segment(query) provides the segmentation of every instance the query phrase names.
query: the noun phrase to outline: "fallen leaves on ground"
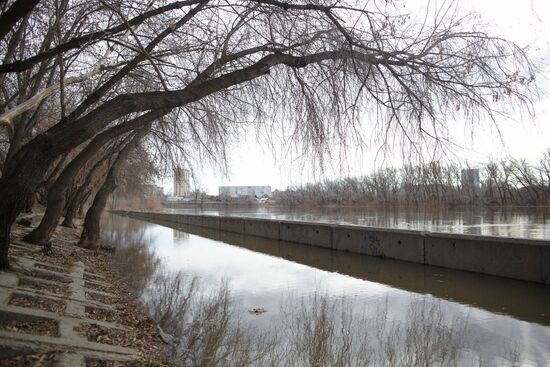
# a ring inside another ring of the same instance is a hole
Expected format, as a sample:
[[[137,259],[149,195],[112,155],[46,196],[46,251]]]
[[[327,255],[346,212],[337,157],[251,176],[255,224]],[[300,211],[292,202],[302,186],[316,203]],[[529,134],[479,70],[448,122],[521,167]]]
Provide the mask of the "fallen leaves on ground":
[[[42,297],[25,295],[26,294],[13,293],[8,303],[10,305],[28,308],[34,308],[56,313],[62,315],[64,312],[67,304],[63,301],[50,299]]]
[[[60,274],[54,274],[38,270],[32,269],[19,269],[17,272],[20,274],[35,278],[37,278],[51,281],[65,283],[67,284],[72,282],[72,280],[68,277],[64,276]]]
[[[13,332],[18,332],[36,335],[58,336],[58,326],[56,320],[39,320],[27,321],[11,320],[7,320],[0,323],[0,329]]]
[[[51,352],[41,353],[25,354],[12,357],[5,357],[0,360],[0,367],[45,367],[58,366],[57,362],[58,352],[56,351],[49,351]]]
[[[85,293],[86,299],[87,299],[109,305],[114,303],[117,301],[113,297],[93,292],[87,292]]]
[[[112,305],[117,311],[113,321],[119,324],[129,326],[132,330],[120,333],[106,331],[102,333],[99,329],[89,329],[88,333],[95,331],[95,337],[105,341],[118,342],[137,349],[142,360],[129,365],[139,367],[167,366],[162,363],[160,349],[161,341],[155,324],[140,306],[134,295],[129,292],[126,284],[117,278],[115,267],[112,262],[112,253],[100,250],[94,251],[81,248],[76,245],[82,228],[67,228],[59,226],[51,238],[52,250],[48,255],[41,253],[38,245],[34,251],[32,245],[10,247],[10,255],[29,257],[40,262],[55,266],[69,269],[74,263],[79,261],[84,264],[86,272],[84,276],[86,288],[89,288],[86,297],[95,301]],[[33,229],[15,225],[12,239],[21,239]],[[31,276],[38,275],[38,278],[47,279],[43,272],[34,269],[29,273],[25,274]],[[117,366],[119,365],[108,364],[114,361],[101,361],[102,364],[97,364],[92,366]],[[43,284],[36,285],[27,285],[36,289],[40,287],[47,291],[47,286]],[[93,292],[92,290],[102,291],[113,295],[106,296]],[[110,286],[105,286],[94,283],[93,281],[100,281]],[[71,280],[67,276],[62,278]],[[57,325],[54,329],[57,333]],[[60,284],[61,288],[66,285]]]
[[[111,286],[107,286],[95,283],[93,283],[89,281],[85,281],[85,287],[91,289],[103,292],[108,293],[112,292],[113,288]]]
[[[116,311],[93,307],[86,307],[86,316],[91,319],[110,322],[120,322],[121,317],[120,316]]]
[[[54,266],[43,264],[36,264],[35,267],[42,269],[61,273],[65,273],[65,274],[69,273],[69,269],[68,269],[65,267]]]
[[[20,277],[18,285],[23,287],[30,288],[41,291],[45,291],[59,295],[68,295],[70,289],[66,285],[62,284],[58,284],[45,282],[24,277]]]

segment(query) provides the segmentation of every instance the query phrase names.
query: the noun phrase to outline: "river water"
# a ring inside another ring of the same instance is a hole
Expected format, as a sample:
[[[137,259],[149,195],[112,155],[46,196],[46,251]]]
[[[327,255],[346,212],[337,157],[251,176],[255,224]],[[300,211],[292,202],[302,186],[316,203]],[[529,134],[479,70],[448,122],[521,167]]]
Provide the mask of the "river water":
[[[349,354],[375,356],[372,363],[362,365],[390,365],[391,351],[398,355],[420,355],[418,348],[438,356],[451,353],[438,344],[445,339],[459,350],[458,365],[475,366],[513,365],[508,361],[516,360],[516,365],[535,366],[550,366],[550,287],[537,284],[359,255],[188,226],[174,228],[109,214],[104,219],[104,239],[118,247],[116,258],[121,270],[150,313],[164,328],[177,334],[176,324],[182,324],[184,330],[192,329],[198,320],[212,319],[207,326],[196,327],[200,332],[188,333],[176,349],[189,351],[192,338],[211,341],[212,335],[195,336],[215,329],[222,349],[233,344],[229,331],[224,339],[219,337],[218,326],[227,322],[208,315],[206,311],[174,313],[174,309],[191,309],[188,302],[183,306],[171,301],[176,293],[181,296],[192,289],[202,301],[228,286],[233,317],[242,326],[254,330],[253,345],[260,344],[258,335],[276,335],[282,342],[286,357],[280,366],[311,365],[311,354],[323,354],[310,345],[338,344],[330,335],[339,341],[347,335],[344,325],[348,325],[356,337],[353,348],[344,349]],[[320,329],[319,305],[330,304],[335,327],[331,333],[316,332]],[[186,356],[184,365],[199,364],[196,354]],[[312,334],[328,335],[330,343],[321,343]],[[433,340],[428,348],[417,341]],[[341,365],[361,365],[356,361],[348,362]],[[227,361],[212,365],[234,365]],[[353,322],[342,315],[353,315]],[[400,366],[413,364],[402,360]],[[252,366],[260,365],[258,361],[248,364]],[[334,355],[340,349],[330,349]],[[319,365],[339,365],[324,362]],[[261,215],[277,215],[271,212]]]
[[[217,215],[230,215],[276,219],[314,221],[318,222],[355,224],[368,226],[455,233],[540,239],[550,240],[550,208],[523,207],[493,208],[471,206],[448,208],[418,207],[354,208],[319,208],[297,209],[268,206],[228,206],[218,205],[207,208],[167,209],[171,212]]]

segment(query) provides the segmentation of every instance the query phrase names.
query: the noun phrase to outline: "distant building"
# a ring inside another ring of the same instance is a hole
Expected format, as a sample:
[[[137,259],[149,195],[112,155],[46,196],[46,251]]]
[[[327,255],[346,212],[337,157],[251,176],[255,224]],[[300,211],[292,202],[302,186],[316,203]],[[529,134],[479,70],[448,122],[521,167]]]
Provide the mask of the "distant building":
[[[173,193],[174,197],[182,197],[190,195],[190,171],[186,169],[177,168],[174,170]]]
[[[271,196],[271,186],[219,186],[219,196],[231,197],[250,196],[254,196],[259,198],[262,197],[267,196],[267,197]]]
[[[480,186],[480,176],[479,169],[463,169],[461,172],[461,184],[463,188],[479,188]]]

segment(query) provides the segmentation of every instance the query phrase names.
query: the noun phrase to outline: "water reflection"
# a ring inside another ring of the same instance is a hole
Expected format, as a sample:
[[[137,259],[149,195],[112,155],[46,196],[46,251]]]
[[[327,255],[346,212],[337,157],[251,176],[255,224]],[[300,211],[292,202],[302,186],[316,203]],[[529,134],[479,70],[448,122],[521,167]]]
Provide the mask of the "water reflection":
[[[520,207],[513,207],[494,209],[483,207],[457,207],[451,208],[421,207],[343,208],[316,208],[296,209],[262,206],[220,206],[208,208],[165,209],[170,212],[193,213],[200,213],[214,215],[230,215],[292,220],[299,220],[332,223],[344,223],[380,227],[408,229],[481,235],[544,239],[550,239],[550,208]]]
[[[408,354],[402,351],[411,341],[401,334],[430,330],[441,339],[453,321],[468,328],[453,327],[452,348],[437,349],[435,344],[429,349],[451,354],[457,348],[468,350],[482,346],[471,355],[499,365],[498,356],[514,359],[513,347],[520,348],[522,362],[543,365],[550,359],[550,314],[550,293],[547,286],[375,258],[188,226],[177,230],[135,220],[111,216],[107,220],[107,236],[122,249],[116,255],[129,265],[122,268],[128,276],[143,280],[133,282],[150,313],[172,333],[185,334],[175,351],[188,350],[192,340],[213,339],[210,349],[220,344],[228,345],[240,340],[257,353],[241,357],[248,361],[266,357],[261,361],[272,361],[274,345],[302,345],[292,358],[302,361],[309,359],[301,351],[309,345],[328,341],[299,328],[293,331],[291,326],[306,318],[319,333],[331,332],[336,336],[335,327],[342,326],[342,306],[336,311],[335,304],[343,300],[352,311],[353,325],[361,325],[361,330],[350,331],[358,340],[369,337],[368,353],[357,345],[353,347],[355,355],[372,362],[372,350],[387,352],[376,340],[380,322],[387,321],[377,337],[392,338],[398,354]],[[324,294],[332,314],[329,325],[320,324],[324,310],[317,294]],[[192,357],[180,355],[191,366],[213,351],[201,350]],[[209,322],[228,326],[223,330],[205,326],[199,321],[210,314]],[[231,292],[230,303],[219,297],[225,293],[224,282],[228,282]],[[256,316],[247,311],[260,306],[269,312]],[[440,319],[439,326],[420,322]],[[420,321],[412,323],[411,312],[416,313]],[[379,354],[375,359],[379,362],[388,358]],[[328,354],[339,355],[337,348]],[[185,298],[192,293],[194,301]],[[457,338],[463,333],[464,343]],[[338,365],[339,361],[332,361],[330,365]],[[302,312],[314,309],[309,315]],[[399,331],[391,330],[397,324]],[[366,330],[375,334],[365,335]]]
[[[156,240],[154,236],[143,224],[136,221],[127,220],[125,221],[105,221],[110,224],[108,230],[102,232],[102,239],[107,243],[117,248],[114,256],[118,271],[138,297],[142,296],[145,289],[153,275],[156,273],[161,264],[161,259],[155,255],[155,251],[154,247],[150,246]]]
[[[181,231],[173,231],[173,240],[174,244],[182,244],[186,243],[189,239],[189,234],[185,232]]]

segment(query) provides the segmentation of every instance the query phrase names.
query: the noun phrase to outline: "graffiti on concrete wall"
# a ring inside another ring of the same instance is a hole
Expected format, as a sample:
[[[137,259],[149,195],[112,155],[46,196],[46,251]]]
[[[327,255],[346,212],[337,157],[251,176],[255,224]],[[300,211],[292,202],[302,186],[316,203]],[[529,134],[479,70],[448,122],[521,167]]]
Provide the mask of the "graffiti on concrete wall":
[[[383,254],[381,250],[381,244],[380,240],[378,236],[373,234],[367,234],[361,246],[363,250],[365,250],[367,254],[375,256],[383,256]]]

